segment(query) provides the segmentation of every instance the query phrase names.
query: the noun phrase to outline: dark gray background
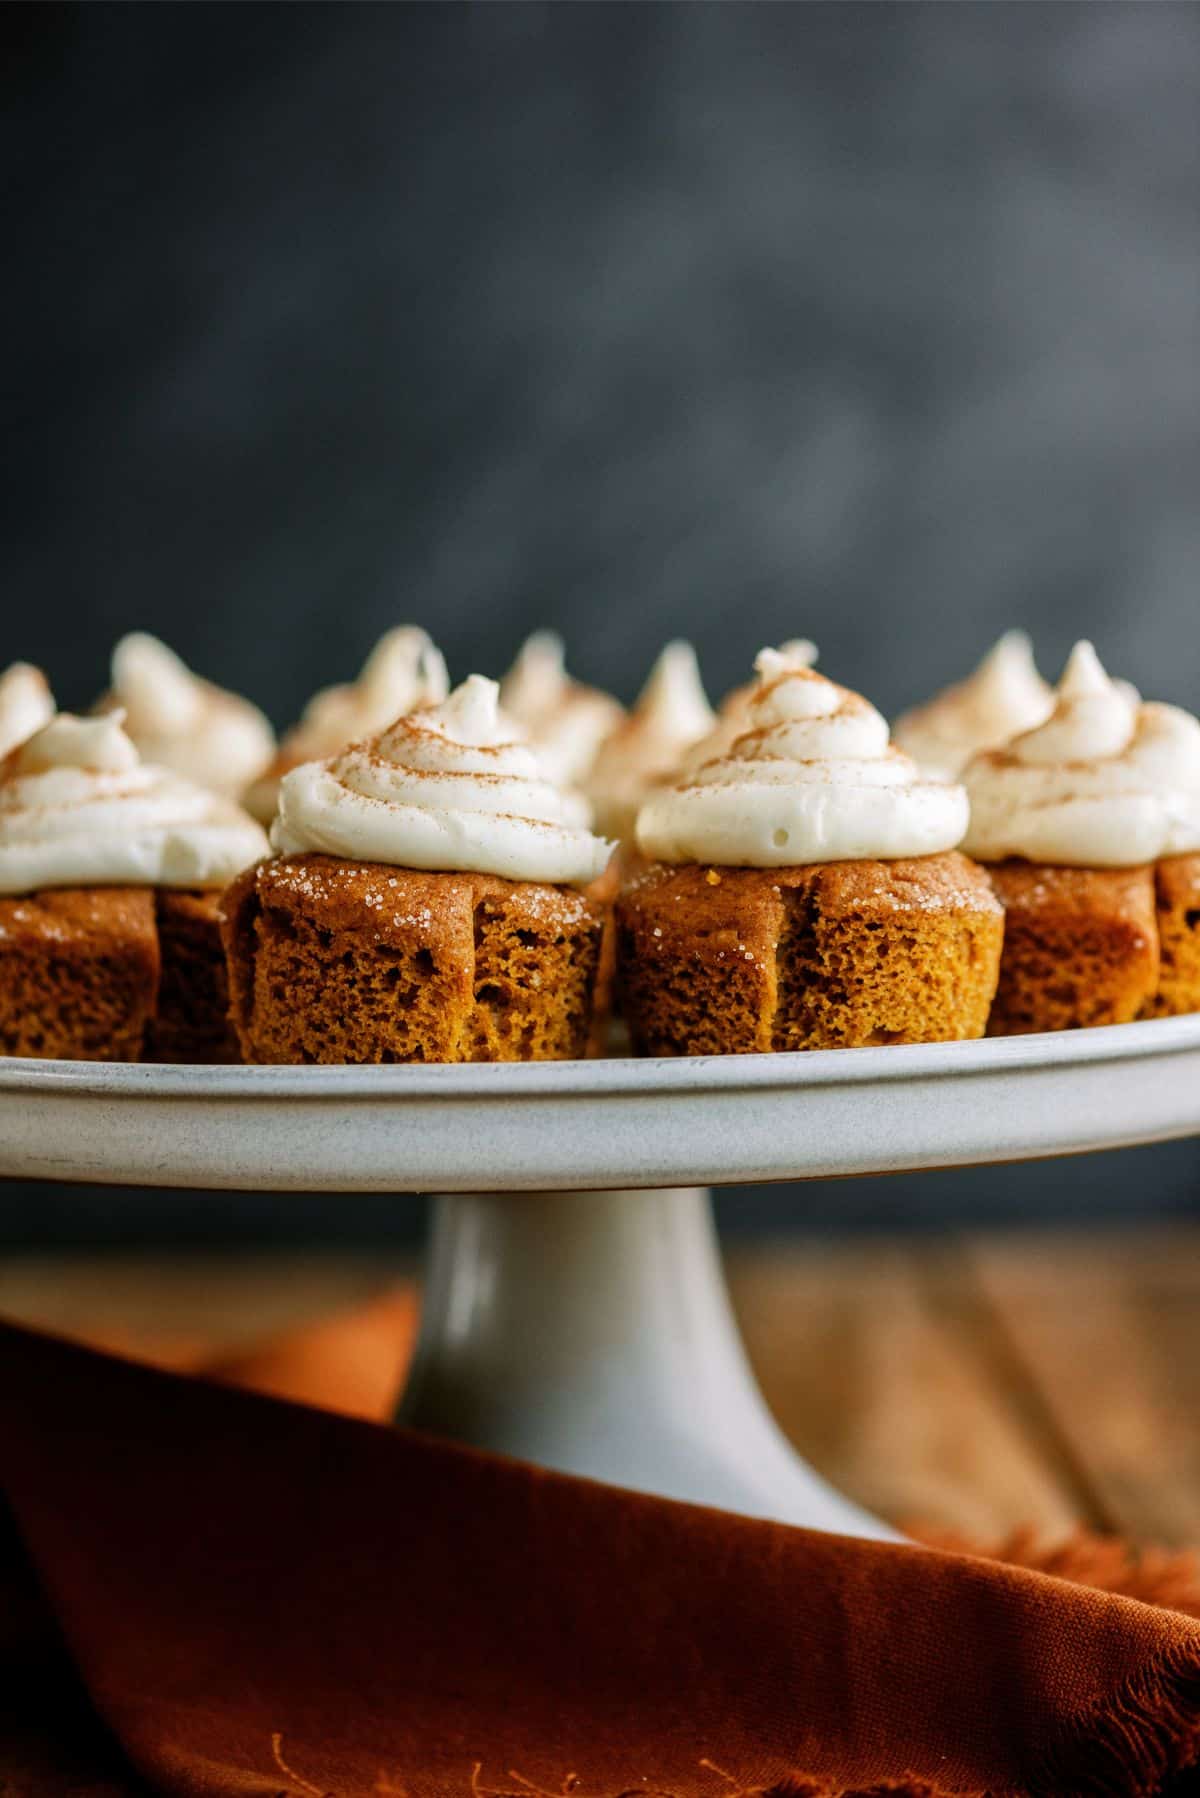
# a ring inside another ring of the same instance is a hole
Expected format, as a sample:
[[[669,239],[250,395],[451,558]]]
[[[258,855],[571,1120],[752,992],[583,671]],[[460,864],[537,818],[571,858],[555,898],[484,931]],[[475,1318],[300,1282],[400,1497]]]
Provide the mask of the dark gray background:
[[[1080,632],[1150,694],[1200,701],[1200,8],[1167,4],[493,6],[9,7],[3,126],[7,423],[1,655],[43,662],[63,703],[85,704],[101,686],[113,637],[134,624],[161,632],[204,673],[249,691],[284,725],[317,683],[351,673],[382,628],[412,618],[435,631],[455,672],[501,670],[523,631],[545,621],[565,631],[576,670],[629,696],[664,636],[693,635],[715,695],[764,643],[802,632],[818,639],[824,666],[893,710],[963,670],[1006,624],[1027,624],[1051,673]],[[851,1218],[1020,1204],[1050,1211],[1190,1205],[1200,1156],[1184,1147],[1032,1170],[811,1190],[809,1216]],[[178,1200],[179,1226],[388,1230],[393,1213],[375,1201],[281,1203]],[[43,1193],[34,1209],[6,1207],[10,1233],[143,1228],[150,1202]]]

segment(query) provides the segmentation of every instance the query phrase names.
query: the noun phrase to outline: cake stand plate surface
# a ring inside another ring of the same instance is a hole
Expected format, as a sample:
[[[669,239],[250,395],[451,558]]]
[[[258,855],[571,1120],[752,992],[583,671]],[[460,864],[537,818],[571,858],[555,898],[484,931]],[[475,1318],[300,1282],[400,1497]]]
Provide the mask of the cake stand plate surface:
[[[1200,1016],[1073,1033],[980,1042],[751,1057],[479,1067],[224,1068],[0,1061],[0,1176],[247,1189],[432,1191],[438,1194],[418,1347],[399,1418],[406,1425],[569,1472],[756,1516],[850,1534],[890,1533],[798,1459],[775,1425],[748,1366],[722,1277],[706,1185],[864,1174],[1081,1152],[1200,1133]]]
[[[794,1180],[1015,1160],[1156,1141],[1200,1131],[1200,1019],[1199,1015],[1077,1032],[958,1043],[751,1056],[511,1065],[215,1068],[24,1061],[0,1062],[0,1175],[40,1179],[274,1190],[516,1191],[609,1189]]]

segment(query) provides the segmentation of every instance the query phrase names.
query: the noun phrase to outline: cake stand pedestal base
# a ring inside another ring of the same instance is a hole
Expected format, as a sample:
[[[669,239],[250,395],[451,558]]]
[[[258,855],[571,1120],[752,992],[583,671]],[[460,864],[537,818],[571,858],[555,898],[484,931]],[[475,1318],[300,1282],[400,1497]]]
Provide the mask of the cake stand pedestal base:
[[[893,1533],[834,1490],[796,1456],[773,1421],[751,1373],[725,1289],[708,1194],[698,1187],[667,1190],[444,1196],[437,1198],[420,1336],[399,1419],[407,1426],[612,1484],[842,1534],[884,1537]]]

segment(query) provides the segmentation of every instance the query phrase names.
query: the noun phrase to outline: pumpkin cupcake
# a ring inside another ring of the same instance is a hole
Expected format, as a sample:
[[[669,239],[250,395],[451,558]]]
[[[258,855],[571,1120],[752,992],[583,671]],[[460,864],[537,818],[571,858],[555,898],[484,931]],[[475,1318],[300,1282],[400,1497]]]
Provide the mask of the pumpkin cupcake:
[[[595,1025],[595,996],[608,908],[593,886],[604,874],[612,847],[579,824],[575,800],[546,777],[531,746],[517,739],[499,710],[497,683],[473,675],[441,705],[406,714],[380,735],[284,775],[272,840],[280,856],[246,872],[226,896],[224,925],[234,1018],[244,1057],[255,1062],[441,1062],[575,1058],[584,1054]]]
[[[0,677],[0,759],[51,720],[55,711],[55,703],[48,684],[41,670],[28,663],[15,662]]]
[[[746,706],[745,729],[723,751],[650,794],[637,817],[637,843],[646,862],[618,899],[618,979],[625,1018],[637,1049],[655,1055],[734,1053],[944,1040],[982,1036],[999,968],[1003,916],[984,872],[956,850],[968,822],[963,789],[923,778],[911,759],[889,746],[887,723],[868,701],[770,649],[757,658],[758,687]]]
[[[418,627],[405,625],[387,632],[375,646],[355,681],[323,688],[311,698],[298,723],[286,733],[271,764],[242,794],[243,805],[266,825],[275,817],[280,781],[285,772],[306,762],[331,756],[349,744],[383,730],[402,714],[420,706],[438,704],[446,698],[450,686],[444,660],[426,632]]]
[[[237,805],[166,770],[143,764],[117,712],[84,719],[61,713],[10,753],[0,766],[0,1054],[71,1059],[216,1061],[236,1059],[218,917],[219,893],[241,868],[269,849],[264,833]]]
[[[580,787],[590,772],[600,746],[620,724],[625,715],[622,705],[609,694],[574,680],[566,673],[563,640],[551,630],[530,634],[500,685],[500,709],[519,725],[536,750],[544,771],[562,787]]]
[[[101,711],[121,710],[125,732],[146,763],[172,771],[201,786],[234,798],[267,766],[275,750],[275,735],[265,715],[250,701],[196,676],[171,649],[150,634],[134,631],[120,639],[112,655],[110,690],[96,708]]]
[[[647,793],[659,782],[673,776],[691,749],[711,732],[717,720],[704,691],[694,649],[685,641],[673,641],[662,650],[632,711],[600,747],[585,787],[594,807],[596,827],[610,837],[632,844],[638,810]]]
[[[893,725],[892,740],[928,773],[956,781],[973,754],[1001,746],[1014,736],[1040,725],[1054,708],[1053,690],[1036,668],[1031,640],[1024,631],[1011,630],[1001,637],[970,676],[948,688],[923,705],[902,714]]]
[[[1175,706],[1141,702],[1132,688],[1108,678],[1090,643],[1082,642],[1072,652],[1047,721],[1001,748],[975,756],[963,774],[972,809],[966,848],[988,867],[1007,914],[1004,954],[990,1029],[996,1034],[1067,1029],[1200,1010],[1200,721]]]

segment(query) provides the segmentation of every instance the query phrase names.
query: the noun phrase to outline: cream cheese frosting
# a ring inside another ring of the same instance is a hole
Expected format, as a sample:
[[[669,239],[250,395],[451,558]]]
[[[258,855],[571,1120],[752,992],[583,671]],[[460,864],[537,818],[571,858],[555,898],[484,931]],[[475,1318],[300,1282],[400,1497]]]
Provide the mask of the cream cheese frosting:
[[[264,714],[248,700],[197,677],[169,647],[148,633],[134,631],[120,639],[113,653],[110,691],[101,702],[101,710],[122,709],[127,735],[147,762],[173,771],[216,792],[235,797],[270,761],[276,747],[273,729]]]
[[[586,786],[595,808],[597,827],[616,837],[632,837],[639,807],[648,792],[658,783],[674,775],[691,749],[713,729],[717,719],[705,694],[694,649],[690,643],[680,640],[669,643],[661,652],[631,713],[600,748]]]
[[[1200,852],[1200,721],[1182,709],[1166,704],[1141,702],[1134,688],[1109,678],[1090,643],[1080,642],[1074,648],[1057,690],[1053,711],[1046,721],[1000,748],[978,754],[963,773],[972,811],[965,849],[982,861],[999,861],[1013,856],[1056,866],[1133,867],[1167,856]]]
[[[731,690],[722,701],[713,730],[695,745],[684,760],[682,766],[689,769],[725,754],[739,735],[746,729],[750,705],[759,689],[758,680],[752,679]],[[818,658],[817,646],[809,639],[798,638],[784,641],[774,653],[780,658],[780,665],[804,669],[814,666]]]
[[[637,819],[637,843],[644,855],[659,861],[768,868],[831,861],[910,858],[947,851],[959,845],[967,825],[967,801],[963,788],[925,777],[910,758],[890,745],[887,722],[867,700],[768,648],[757,659],[758,684],[746,708],[745,728],[726,749],[648,796]]]
[[[563,640],[553,631],[537,631],[528,637],[500,685],[500,708],[520,725],[539,753],[544,769],[563,786],[577,785],[588,774],[601,744],[621,722],[625,712],[617,700],[608,694],[574,680],[566,672]]]
[[[1038,726],[1049,716],[1054,704],[1053,690],[1036,669],[1031,640],[1024,631],[1005,632],[970,676],[943,691],[924,705],[903,713],[893,724],[893,742],[911,756],[927,771],[955,780],[975,753],[1005,745],[1013,736]]]
[[[63,886],[148,885],[196,889],[222,889],[247,865],[268,852],[267,836],[237,804],[168,770],[142,762],[117,710],[84,719],[62,712],[10,753],[0,768],[0,892],[12,894]]]
[[[271,842],[281,854],[315,852],[414,869],[489,873],[513,880],[584,885],[604,872],[613,847],[580,825],[576,799],[550,779],[534,751],[500,710],[498,683],[473,674],[440,705],[408,713],[376,737],[350,746],[332,758],[302,765],[283,776]]]
[[[329,686],[313,695],[297,724],[285,734],[275,761],[243,794],[243,802],[258,819],[268,824],[275,814],[281,775],[301,763],[329,757],[351,743],[380,732],[403,714],[419,707],[440,704],[449,694],[449,681],[445,661],[426,631],[417,626],[401,625],[384,634],[372,650],[355,681]]]
[[[41,670],[28,663],[15,662],[0,677],[0,757],[4,756],[49,721],[55,711],[55,704],[48,684]]]

